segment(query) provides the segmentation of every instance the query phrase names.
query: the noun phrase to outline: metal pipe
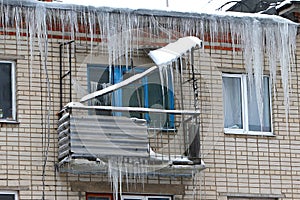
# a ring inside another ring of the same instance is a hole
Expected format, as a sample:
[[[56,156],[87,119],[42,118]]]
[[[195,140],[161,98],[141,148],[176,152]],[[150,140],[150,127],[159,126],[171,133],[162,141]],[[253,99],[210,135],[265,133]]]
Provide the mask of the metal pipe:
[[[60,110],[64,109],[63,108],[63,79],[68,75],[70,75],[70,82],[69,80],[70,87],[69,91],[70,93],[70,97],[69,102],[73,101],[72,100],[72,86],[71,88],[72,83],[72,79],[71,70],[72,66],[71,57],[71,43],[76,42],[73,40],[71,41],[60,43],[59,48],[59,58],[60,66],[59,64],[60,84]],[[65,74],[63,76],[63,57],[62,59],[63,53],[63,46],[67,46],[65,45],[69,45],[69,71]]]
[[[62,48],[63,44],[60,44],[59,49],[59,58],[60,66],[59,64],[60,68],[60,110],[62,110],[63,106],[62,97],[63,93],[62,95]]]
[[[71,49],[72,51],[71,44],[73,42],[75,41],[73,41],[69,43],[68,42],[69,48],[69,79],[70,77],[69,81],[69,85],[70,85],[69,89],[69,93],[70,97],[69,98],[69,102],[72,102],[72,73],[71,69],[72,67],[72,63],[71,58],[72,60],[71,53]]]
[[[198,116],[200,113],[200,111],[190,110],[172,110],[156,109],[150,108],[132,107],[124,107],[106,106],[86,106],[82,104],[70,103],[64,108],[67,109],[69,108],[74,109],[93,110],[106,110],[124,112],[141,112],[158,113],[162,113],[178,115],[191,115]]]

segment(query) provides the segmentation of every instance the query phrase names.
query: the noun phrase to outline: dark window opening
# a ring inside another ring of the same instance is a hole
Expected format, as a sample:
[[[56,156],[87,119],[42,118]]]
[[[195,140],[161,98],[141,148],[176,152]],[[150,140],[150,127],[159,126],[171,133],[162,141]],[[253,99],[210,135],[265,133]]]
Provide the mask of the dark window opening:
[[[0,62],[0,113],[0,120],[3,121],[10,120],[14,120],[15,118],[14,97],[15,93],[14,86],[14,67],[12,62]]]
[[[123,87],[111,93],[96,98],[91,101],[89,105],[105,106],[128,107],[138,107],[162,109],[173,110],[174,108],[174,102],[173,87],[171,77],[166,80],[162,81],[158,70],[141,79]],[[110,67],[103,65],[88,65],[88,85],[89,93],[102,89],[125,80],[130,77],[138,73],[144,72],[147,68],[141,67],[134,67],[118,66]],[[136,112],[132,111],[128,113],[124,113],[105,111],[96,111],[96,114],[103,115],[109,115],[133,117],[147,120],[149,124],[157,127],[172,128],[174,127],[174,116],[170,115],[166,117],[161,114],[153,114]],[[166,119],[162,119],[163,116]]]

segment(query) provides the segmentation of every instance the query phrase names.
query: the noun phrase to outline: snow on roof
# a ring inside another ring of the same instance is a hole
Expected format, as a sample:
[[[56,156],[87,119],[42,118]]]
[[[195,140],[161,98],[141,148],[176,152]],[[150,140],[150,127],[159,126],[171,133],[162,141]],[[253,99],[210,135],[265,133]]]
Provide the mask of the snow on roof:
[[[282,2],[274,8],[278,9],[287,5],[291,4],[291,1],[290,0],[286,0]]]
[[[288,23],[293,24],[293,22],[287,19],[275,15],[271,15],[256,13],[227,12],[225,12],[227,7],[228,8],[233,5],[231,0],[185,0],[183,4],[181,0],[138,0],[113,0],[115,1],[107,0],[98,1],[90,0],[62,0],[62,4],[66,7],[71,6],[87,6],[97,8],[109,8],[123,11],[128,10],[129,12],[133,11],[137,14],[153,15],[160,16],[187,17],[195,18],[204,16],[208,18],[222,17],[233,18],[255,18],[261,21],[265,19],[269,22],[282,23]],[[222,7],[221,11],[218,9]],[[166,6],[168,1],[168,7]],[[223,7],[223,5],[227,5]]]
[[[262,23],[266,20],[267,23],[282,23],[297,24],[287,19],[274,15],[259,14],[234,12],[214,11],[211,9],[205,9],[205,7],[216,8],[220,5],[226,4],[230,0],[209,0],[201,1],[200,5],[198,0],[185,0],[186,3],[182,5],[183,4],[175,3],[183,0],[151,0],[151,6],[148,2],[144,4],[136,2],[146,2],[146,0],[113,0],[115,1],[107,0],[100,1],[88,0],[83,1],[81,0],[63,0],[63,2],[56,2],[48,3],[42,2],[35,0],[2,0],[3,4],[23,6],[30,6],[35,7],[38,5],[43,5],[48,8],[71,10],[81,10],[85,9],[90,10],[95,10],[103,12],[110,12],[133,13],[138,15],[159,16],[174,17],[197,18],[203,18],[215,20],[219,20],[221,17],[224,20],[241,20],[243,17],[243,20],[253,20],[257,19]],[[161,5],[161,2],[166,2],[169,1],[169,7]],[[218,1],[223,3],[217,3],[213,4],[213,3]],[[213,5],[217,7],[211,6]],[[188,6],[186,5],[191,4]]]
[[[102,1],[88,0],[83,1],[81,0],[62,0],[62,3],[69,4],[82,5],[98,7],[104,7],[102,6],[109,7],[121,8],[140,9],[147,9],[164,10],[168,11],[189,12],[211,12],[215,11],[224,5],[228,4],[222,8],[224,10],[230,6],[234,5],[234,3],[229,4],[230,0],[186,0],[185,1],[179,0],[137,0],[100,0]]]

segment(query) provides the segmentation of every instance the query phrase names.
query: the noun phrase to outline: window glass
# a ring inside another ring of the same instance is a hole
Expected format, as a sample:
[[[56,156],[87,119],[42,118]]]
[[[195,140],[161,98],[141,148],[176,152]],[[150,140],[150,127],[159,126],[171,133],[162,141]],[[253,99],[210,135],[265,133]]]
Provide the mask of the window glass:
[[[247,75],[229,74],[223,74],[223,94],[224,124],[225,132],[230,133],[246,133],[253,134],[250,132],[260,132],[271,133],[271,108],[270,97],[269,82],[269,78],[265,76],[263,79],[262,87],[260,91],[262,95],[261,96],[261,101],[258,101],[255,84],[250,85],[247,79]],[[259,112],[260,106],[262,106],[261,111],[261,115]],[[259,107],[258,102],[263,102]]]
[[[13,84],[12,73],[13,67],[12,63],[8,62],[0,62],[0,110],[0,120],[2,119],[6,120],[10,120],[14,119],[14,115],[13,98],[14,93],[13,88]]]
[[[15,200],[15,195],[13,194],[0,194],[0,199],[3,200]]]
[[[259,131],[270,132],[271,130],[270,108],[269,82],[269,78],[264,76],[263,81],[263,85],[262,89],[263,97],[262,101],[263,105],[263,113],[262,111],[263,118],[262,123],[264,124],[261,124],[258,110],[257,98],[255,88],[255,84],[251,87],[250,88],[248,84],[247,90],[248,92],[248,110],[252,112],[248,112],[249,124],[249,130],[252,131]]]
[[[167,196],[159,196],[147,195],[141,196],[143,195],[123,195],[122,198],[122,200],[171,200],[171,197]]]
[[[224,126],[225,128],[238,129],[243,129],[242,112],[242,107],[241,78],[237,77],[223,77],[223,92],[224,100],[223,98],[224,106],[224,115],[225,119],[224,122]]]
[[[88,197],[88,200],[110,200],[110,198],[108,197]]]
[[[97,97],[89,104],[96,105],[126,107],[139,107],[165,109],[174,109],[174,102],[172,88],[172,82],[170,78],[168,83],[164,80],[163,84],[161,84],[160,76],[158,70],[147,76],[117,90],[112,93]],[[93,92],[123,81],[132,76],[138,73],[140,73],[146,70],[146,68],[138,67],[115,66],[110,69],[108,66],[102,65],[88,65],[88,84],[89,92]],[[126,113],[103,111],[97,111],[97,114],[110,115],[119,115],[146,119],[150,124],[150,126],[157,126],[169,128],[173,128],[174,124],[174,116],[164,114],[160,114],[133,112]]]
[[[110,68],[106,67],[89,66],[88,69],[88,87],[89,93],[95,92],[95,91],[103,89],[110,85],[109,69]],[[107,94],[107,95],[100,96],[95,98],[91,101],[89,103],[90,105],[97,106],[110,106],[111,104],[111,94]],[[96,110],[96,114],[99,115],[111,115],[111,111],[102,111]]]
[[[113,198],[112,194],[103,194],[91,193],[87,193],[86,195],[86,199],[89,200],[112,200]]]
[[[228,197],[228,200],[279,200],[276,198],[262,198],[256,197],[258,198],[253,197],[249,198],[245,197]]]

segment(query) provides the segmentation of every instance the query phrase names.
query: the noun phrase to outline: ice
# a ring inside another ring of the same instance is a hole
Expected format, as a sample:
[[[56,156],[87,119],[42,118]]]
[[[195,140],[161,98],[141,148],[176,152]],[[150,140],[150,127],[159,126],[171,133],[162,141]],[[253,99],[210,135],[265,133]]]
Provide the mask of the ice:
[[[252,32],[253,41],[257,41],[253,44],[252,52],[253,50],[253,63],[255,82],[255,88],[257,100],[258,110],[259,114],[260,124],[262,124],[263,118],[263,93],[262,88],[263,72],[264,68],[261,66],[264,66],[263,60],[263,43],[264,39],[262,35],[262,27],[259,21],[255,21],[252,28],[253,34]]]
[[[144,0],[138,0],[140,1],[132,0],[113,0],[115,1],[105,0],[99,1],[87,0],[83,1],[79,0],[63,0],[63,3],[83,5],[98,6],[116,7],[140,9],[162,9],[170,11],[171,10],[175,11],[188,12],[195,11],[193,12],[206,11],[214,11],[218,9],[225,4],[229,2],[229,5],[226,5],[220,9],[222,10],[226,10],[226,8],[230,8],[237,1],[231,2],[228,0],[203,0],[199,1],[191,0],[186,0],[184,4],[177,0],[167,0],[169,1],[155,0],[150,1]]]
[[[91,43],[85,49],[93,55],[94,51],[95,39],[102,39],[100,50],[108,50],[108,65],[111,67],[122,62],[129,66],[132,56],[132,52],[155,48],[163,42],[172,42],[182,37],[194,35],[201,39],[209,38],[205,42],[211,46],[222,45],[222,41],[232,41],[229,47],[242,49],[245,68],[252,88],[255,84],[255,90],[261,123],[263,106],[262,95],[262,84],[263,72],[269,70],[272,87],[275,87],[277,81],[276,76],[280,64],[281,79],[283,88],[286,119],[288,115],[291,70],[294,65],[296,44],[297,24],[277,16],[269,16],[257,14],[225,13],[199,13],[152,10],[139,10],[98,7],[99,8],[39,2],[27,0],[22,1],[12,0],[2,0],[1,5],[1,12],[0,23],[4,31],[10,31],[14,29],[17,43],[21,43],[21,38],[28,41],[28,47],[30,55],[30,79],[33,75],[33,65],[35,60],[40,59],[47,86],[47,109],[45,119],[49,120],[51,112],[51,96],[54,92],[50,86],[50,82],[56,80],[50,80],[48,74],[48,34],[56,34],[57,29],[62,31],[61,43],[71,40],[80,38],[85,34],[85,39]],[[150,164],[145,160],[130,158],[126,162],[121,157],[108,160],[109,174],[115,194],[122,192],[122,177],[126,178],[127,186],[129,179],[129,174],[133,174],[134,178],[143,182],[144,174],[153,169],[144,166]],[[164,62],[166,57],[159,54],[162,61],[159,67],[163,88],[168,85],[170,76],[176,78],[177,84],[183,82],[178,74],[184,71],[183,65],[188,63],[180,57],[171,57],[172,61],[179,59],[180,64],[175,64],[176,75],[169,75],[170,64]],[[82,85],[87,85],[78,79],[72,78],[73,88],[79,97],[85,94]],[[25,30],[27,37],[22,37],[21,32]],[[8,36],[4,35],[0,37],[5,41]],[[264,63],[268,63],[268,68],[264,68]]]
[[[114,200],[118,200],[118,194],[120,194],[122,200],[122,192],[123,178],[127,179],[126,180],[127,190],[129,187],[129,179],[131,176],[135,182],[139,180],[141,184],[144,185],[145,177],[148,171],[148,167],[149,167],[148,163],[147,158],[138,158],[130,157],[126,158],[126,157],[121,156],[119,157],[109,157],[107,163],[109,180],[112,184],[112,187],[114,195]]]

